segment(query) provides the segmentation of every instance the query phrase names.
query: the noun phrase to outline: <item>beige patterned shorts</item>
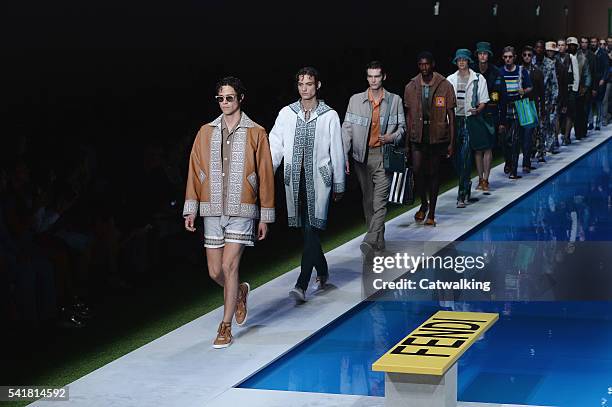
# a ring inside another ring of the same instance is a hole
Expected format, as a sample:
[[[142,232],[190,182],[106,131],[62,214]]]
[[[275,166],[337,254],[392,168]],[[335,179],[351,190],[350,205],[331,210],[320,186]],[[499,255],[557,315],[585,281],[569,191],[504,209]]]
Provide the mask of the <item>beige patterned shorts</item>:
[[[242,244],[246,246],[254,246],[255,239],[254,230],[254,220],[249,218],[223,215],[224,216],[207,216],[203,218],[204,222],[204,248],[220,248],[224,247],[226,242]]]

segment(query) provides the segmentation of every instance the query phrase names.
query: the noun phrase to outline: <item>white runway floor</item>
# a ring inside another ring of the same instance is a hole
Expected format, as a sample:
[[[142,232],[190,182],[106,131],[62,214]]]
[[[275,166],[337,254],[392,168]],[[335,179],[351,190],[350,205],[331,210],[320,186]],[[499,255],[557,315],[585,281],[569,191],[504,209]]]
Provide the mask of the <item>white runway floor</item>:
[[[211,345],[222,317],[222,309],[218,308],[77,380],[69,385],[70,401],[56,403],[60,406],[112,407],[117,406],[242,406],[281,407],[296,406],[383,406],[384,398],[245,389],[233,387],[276,359],[357,304],[362,301],[361,260],[359,248],[361,236],[327,253],[330,272],[330,281],[337,289],[308,296],[309,302],[297,307],[287,296],[288,291],[294,284],[299,270],[295,269],[255,289],[249,297],[249,321],[244,328],[234,327],[235,343],[225,350],[213,350]],[[507,206],[612,136],[612,125],[603,131],[592,133],[584,140],[562,148],[562,154],[547,157],[548,162],[520,180],[509,180],[503,173],[502,165],[493,169],[490,180],[492,195],[486,196],[477,191],[472,194],[480,201],[460,210],[455,208],[456,188],[441,195],[438,202],[437,215],[438,227],[429,228],[414,224],[413,218],[416,208],[387,223],[386,234],[387,241],[453,241]],[[461,407],[502,407],[496,404],[461,403]],[[52,402],[38,401],[32,406],[47,406]]]

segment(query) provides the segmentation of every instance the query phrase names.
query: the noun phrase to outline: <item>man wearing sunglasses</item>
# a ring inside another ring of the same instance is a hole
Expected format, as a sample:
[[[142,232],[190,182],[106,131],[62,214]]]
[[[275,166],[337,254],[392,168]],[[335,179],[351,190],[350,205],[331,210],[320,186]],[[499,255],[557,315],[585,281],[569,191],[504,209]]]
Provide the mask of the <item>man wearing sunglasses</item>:
[[[296,75],[297,88],[300,95],[299,100],[281,109],[270,133],[270,142],[274,171],[284,159],[284,179],[289,227],[303,228],[304,246],[301,262],[301,271],[295,286],[290,292],[290,296],[299,304],[307,299],[305,294],[314,268],[317,272],[318,289],[323,289],[328,279],[328,268],[319,237],[320,232],[326,228],[330,193],[335,201],[339,201],[344,193],[345,183],[345,155],[343,149],[340,121],[337,113],[317,97],[321,84],[318,71],[311,67],[303,67]]]
[[[265,130],[240,110],[246,93],[240,79],[227,76],[217,83],[215,99],[223,113],[213,121],[201,127],[194,142],[190,157],[184,209],[185,227],[187,231],[195,232],[195,218],[198,211],[203,218],[203,236],[209,274],[213,280],[224,288],[224,312],[213,347],[218,349],[230,346],[233,340],[231,330],[232,318],[241,327],[247,320],[247,298],[250,288],[248,283],[239,283],[239,266],[244,247],[254,245],[255,239],[262,240],[267,236],[267,224],[275,221],[274,192],[274,177],[270,150]]]
[[[533,89],[531,79],[527,70],[520,65],[515,64],[516,55],[515,48],[511,46],[507,46],[503,50],[502,56],[504,64],[500,71],[506,83],[507,95],[507,115],[508,127],[506,131],[506,137],[505,160],[504,172],[509,175],[509,179],[518,179],[522,177],[518,173],[518,163],[521,141],[525,141],[525,129],[519,125],[518,117],[514,102],[522,98]],[[523,150],[523,164],[529,163],[530,158],[531,144],[528,142],[527,152]],[[527,144],[523,142],[523,147]]]
[[[535,103],[536,108],[538,112],[538,119],[541,123],[542,112],[544,111],[544,76],[542,71],[533,64],[534,53],[534,48],[530,46],[525,46],[521,53],[521,57],[522,69],[528,71],[532,85],[532,89],[528,92],[526,92],[526,96]],[[539,132],[540,128],[525,128],[523,134],[523,143],[522,147],[523,153],[523,173],[527,173],[536,168],[531,165],[531,159],[534,149],[534,142],[540,137]]]

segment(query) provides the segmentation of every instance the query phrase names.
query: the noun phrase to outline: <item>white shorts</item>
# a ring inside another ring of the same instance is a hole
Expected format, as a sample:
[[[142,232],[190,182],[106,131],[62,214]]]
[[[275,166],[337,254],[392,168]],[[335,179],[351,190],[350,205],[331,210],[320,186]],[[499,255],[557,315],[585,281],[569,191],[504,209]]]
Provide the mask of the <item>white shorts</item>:
[[[254,246],[255,239],[254,230],[254,220],[250,218],[222,215],[224,216],[207,216],[203,218],[204,222],[204,248],[220,248],[224,247],[226,242],[242,244],[246,246]]]

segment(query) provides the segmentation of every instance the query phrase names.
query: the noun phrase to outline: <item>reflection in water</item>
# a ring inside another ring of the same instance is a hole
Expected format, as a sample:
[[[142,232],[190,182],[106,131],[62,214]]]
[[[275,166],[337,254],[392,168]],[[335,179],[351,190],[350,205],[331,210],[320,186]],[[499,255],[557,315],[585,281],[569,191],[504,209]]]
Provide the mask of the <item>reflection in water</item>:
[[[459,399],[463,401],[579,407],[603,405],[612,397],[612,302],[578,301],[557,302],[495,301],[467,302],[455,297],[451,300],[435,298],[431,301],[409,301],[395,291],[383,301],[362,303],[244,383],[240,387],[265,389],[384,396],[384,374],[371,371],[371,364],[389,349],[439,309],[491,312],[498,312],[501,318],[459,361]],[[609,160],[612,155],[612,143],[608,142],[466,238],[463,246],[457,245],[453,250],[468,250],[487,254],[492,270],[512,270],[506,273],[493,272],[486,276],[502,286],[509,298],[521,300],[527,290],[549,290],[555,299],[568,294],[555,292],[559,287],[577,285],[601,275],[611,275],[610,264],[584,263],[585,259],[597,259],[596,252],[612,239],[612,179]],[[595,282],[607,294],[612,284]]]
[[[544,241],[565,242],[562,246],[567,248],[569,243],[580,241],[612,241],[612,176],[610,166],[610,156],[612,156],[612,143],[608,142],[540,187],[511,208],[489,222],[475,232],[471,232],[466,241]],[[503,194],[503,189],[496,193]]]

